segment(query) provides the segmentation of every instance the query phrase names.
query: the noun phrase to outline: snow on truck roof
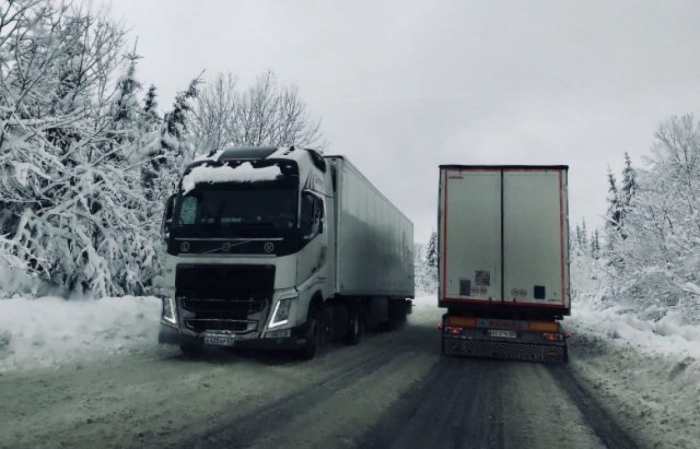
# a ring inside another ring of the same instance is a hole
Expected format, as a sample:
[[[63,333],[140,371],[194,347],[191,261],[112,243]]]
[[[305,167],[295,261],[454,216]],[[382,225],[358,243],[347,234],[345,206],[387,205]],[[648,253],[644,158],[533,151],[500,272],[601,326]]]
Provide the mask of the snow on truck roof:
[[[195,188],[196,184],[205,182],[210,183],[243,182],[272,181],[281,175],[281,169],[276,165],[256,168],[249,162],[245,162],[240,165],[233,167],[226,165],[213,166],[205,165],[200,165],[195,167],[187,174],[182,178],[182,194],[185,195]]]
[[[282,173],[280,167],[276,165],[269,165],[261,167],[256,167],[256,161],[268,159],[283,159],[295,161],[299,161],[303,158],[310,157],[315,166],[325,172],[326,168],[325,161],[315,150],[292,147],[235,147],[222,150],[197,157],[187,168],[181,182],[182,195],[189,193],[199,183],[249,182],[268,181],[275,181]],[[240,165],[229,165],[228,162],[236,162]]]

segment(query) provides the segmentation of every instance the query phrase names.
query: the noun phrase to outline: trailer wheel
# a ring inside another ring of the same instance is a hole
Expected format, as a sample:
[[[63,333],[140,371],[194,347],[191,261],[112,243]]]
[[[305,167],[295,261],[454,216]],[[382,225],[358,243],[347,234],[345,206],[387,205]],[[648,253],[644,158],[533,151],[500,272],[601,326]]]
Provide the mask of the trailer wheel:
[[[313,359],[316,354],[318,349],[321,345],[323,338],[322,317],[324,311],[317,306],[312,306],[309,312],[307,320],[307,326],[304,346],[298,351],[299,359],[307,361]]]
[[[404,301],[389,300],[388,305],[388,320],[380,325],[380,329],[384,331],[392,331],[396,330],[400,328],[404,322],[406,318],[406,309]]]
[[[346,343],[350,345],[357,345],[360,341],[364,330],[363,319],[360,303],[359,301],[349,306],[348,334],[346,338]]]

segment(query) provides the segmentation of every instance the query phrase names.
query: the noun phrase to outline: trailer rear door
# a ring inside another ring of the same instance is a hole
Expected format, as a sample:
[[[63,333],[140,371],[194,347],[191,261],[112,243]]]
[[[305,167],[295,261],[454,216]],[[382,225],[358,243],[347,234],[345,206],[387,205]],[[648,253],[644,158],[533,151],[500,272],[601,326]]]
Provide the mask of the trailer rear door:
[[[568,252],[566,201],[565,182],[566,171],[558,169],[513,169],[504,171],[503,187],[504,193],[503,197],[504,279],[504,292],[505,300],[512,303],[545,306],[568,307],[567,280],[568,273],[566,256]]]
[[[441,228],[439,233],[440,295],[442,300],[484,303],[501,300],[501,169],[468,170],[456,169],[443,169],[441,173],[440,224]]]

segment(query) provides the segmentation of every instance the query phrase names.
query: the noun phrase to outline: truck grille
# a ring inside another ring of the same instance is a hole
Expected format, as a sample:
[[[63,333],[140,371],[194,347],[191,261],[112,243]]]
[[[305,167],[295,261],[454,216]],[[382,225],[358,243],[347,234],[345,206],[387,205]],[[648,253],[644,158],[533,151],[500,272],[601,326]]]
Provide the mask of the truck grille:
[[[257,326],[257,321],[246,321],[222,319],[186,319],[184,320],[186,327],[196,332],[202,332],[206,330],[225,330],[243,333],[244,332],[256,330]]]
[[[257,329],[259,320],[264,319],[273,295],[275,267],[271,265],[179,265],[176,274],[176,296],[181,307],[186,313],[183,321],[186,327],[196,332],[208,330],[229,330],[239,332],[249,332]]]

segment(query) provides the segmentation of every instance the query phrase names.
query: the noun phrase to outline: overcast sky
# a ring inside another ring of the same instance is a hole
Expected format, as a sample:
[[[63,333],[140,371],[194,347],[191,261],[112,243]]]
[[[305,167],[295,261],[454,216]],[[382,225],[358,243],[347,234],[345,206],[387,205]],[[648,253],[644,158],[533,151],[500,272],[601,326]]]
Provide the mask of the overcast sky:
[[[658,122],[672,115],[698,111],[700,94],[700,1],[478,1],[364,1],[114,0],[110,9],[130,30],[130,39],[138,38],[140,80],[157,85],[164,108],[204,68],[208,79],[223,71],[231,71],[247,84],[265,70],[273,70],[283,83],[295,83],[314,115],[323,119],[322,130],[330,144],[327,152],[347,155],[369,179],[415,222],[417,242],[425,242],[436,225],[437,167],[441,164],[570,164],[571,223],[583,217],[598,226],[605,207],[607,166],[619,173],[626,150],[638,166],[649,151]]]

